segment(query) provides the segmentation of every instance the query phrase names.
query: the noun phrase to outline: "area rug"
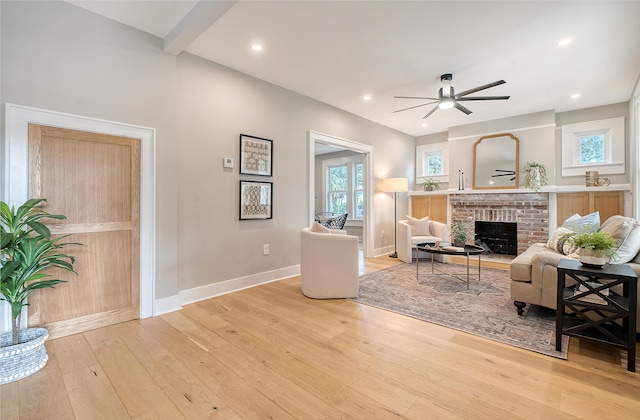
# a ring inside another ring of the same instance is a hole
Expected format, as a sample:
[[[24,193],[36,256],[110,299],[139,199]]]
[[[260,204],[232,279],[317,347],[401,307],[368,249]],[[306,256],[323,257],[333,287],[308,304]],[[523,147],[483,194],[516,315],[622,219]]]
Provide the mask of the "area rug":
[[[431,262],[420,264],[420,282],[416,281],[416,264],[402,264],[360,276],[359,297],[354,301],[458,330],[510,345],[566,360],[569,338],[563,335],[562,351],[555,351],[555,310],[527,304],[522,317],[517,315],[515,306],[509,296],[510,279],[507,271],[494,269],[482,268],[480,282],[477,276],[471,278],[468,291],[466,281],[466,266],[461,265],[436,263],[437,269],[449,273],[465,273],[454,277],[449,275],[431,275]]]

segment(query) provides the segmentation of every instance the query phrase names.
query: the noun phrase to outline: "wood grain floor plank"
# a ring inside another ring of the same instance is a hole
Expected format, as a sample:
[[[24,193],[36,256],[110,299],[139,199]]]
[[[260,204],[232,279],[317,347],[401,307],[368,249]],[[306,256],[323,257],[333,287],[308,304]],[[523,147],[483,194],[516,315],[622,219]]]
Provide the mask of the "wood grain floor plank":
[[[111,326],[83,333],[105,372],[128,413],[133,418],[143,417],[152,418],[185,418],[140,363],[125,342],[118,335],[116,326]]]
[[[575,419],[637,419],[640,412],[640,374],[627,371],[617,350],[572,338],[567,361],[549,357],[344,299],[316,300],[301,295],[299,276],[187,305],[181,311],[143,320],[134,321],[48,342],[50,361],[44,369],[19,382],[0,386],[0,415],[1,419],[168,418],[228,418],[427,419],[490,419],[522,418]],[[370,272],[401,263],[394,259],[382,257],[361,262],[361,272]]]

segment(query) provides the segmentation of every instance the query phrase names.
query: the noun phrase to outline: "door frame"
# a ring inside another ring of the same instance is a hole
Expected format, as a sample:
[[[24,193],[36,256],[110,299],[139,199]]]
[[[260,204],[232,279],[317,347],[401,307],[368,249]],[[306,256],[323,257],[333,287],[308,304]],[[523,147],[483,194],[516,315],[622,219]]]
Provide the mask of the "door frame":
[[[373,241],[374,236],[373,231],[374,210],[372,189],[373,183],[372,179],[373,175],[373,146],[309,130],[308,133],[309,152],[308,157],[308,167],[309,195],[308,199],[309,227],[314,221],[315,195],[315,143],[317,142],[340,147],[346,149],[359,152],[363,154],[363,161],[364,201],[363,234],[363,256],[366,258],[374,258]]]
[[[7,103],[5,107],[4,172],[4,181],[3,200],[10,205],[20,206],[28,197],[28,123],[134,138],[141,140],[140,191],[140,318],[152,317],[155,292],[155,149],[156,129],[109,121]],[[11,319],[7,302],[1,302],[5,308],[0,307],[0,332],[9,331]],[[26,322],[27,316],[22,318]]]

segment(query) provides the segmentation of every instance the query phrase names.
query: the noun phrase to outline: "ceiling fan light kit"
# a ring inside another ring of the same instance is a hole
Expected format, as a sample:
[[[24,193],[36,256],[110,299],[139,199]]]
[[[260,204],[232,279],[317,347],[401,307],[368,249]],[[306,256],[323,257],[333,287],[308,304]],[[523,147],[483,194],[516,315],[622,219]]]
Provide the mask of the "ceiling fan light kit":
[[[458,102],[467,101],[492,100],[508,100],[511,96],[488,96],[466,97],[470,94],[506,83],[504,80],[501,80],[474,88],[455,95],[454,88],[450,85],[454,75],[449,73],[441,75],[442,88],[439,89],[438,98],[425,97],[395,96],[395,98],[406,99],[413,99],[432,100],[430,102],[401,109],[393,112],[395,113],[404,111],[432,104],[437,105],[422,118],[426,119],[438,109],[449,109],[454,107],[467,115],[473,112]]]

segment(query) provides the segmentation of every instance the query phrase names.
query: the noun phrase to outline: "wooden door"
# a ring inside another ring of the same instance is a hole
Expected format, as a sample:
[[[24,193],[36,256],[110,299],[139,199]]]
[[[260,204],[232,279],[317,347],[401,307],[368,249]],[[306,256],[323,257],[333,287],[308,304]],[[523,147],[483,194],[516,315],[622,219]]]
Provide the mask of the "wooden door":
[[[29,124],[29,197],[34,198],[46,198],[45,210],[51,213],[65,215],[67,220],[47,222],[54,235],[71,234],[67,241],[83,244],[64,248],[65,252],[76,257],[75,269],[78,275],[60,270],[55,272],[56,277],[68,280],[54,289],[39,290],[31,297],[29,311],[29,325],[39,325],[48,328],[52,339],[139,317],[140,258],[139,253],[140,140]]]

